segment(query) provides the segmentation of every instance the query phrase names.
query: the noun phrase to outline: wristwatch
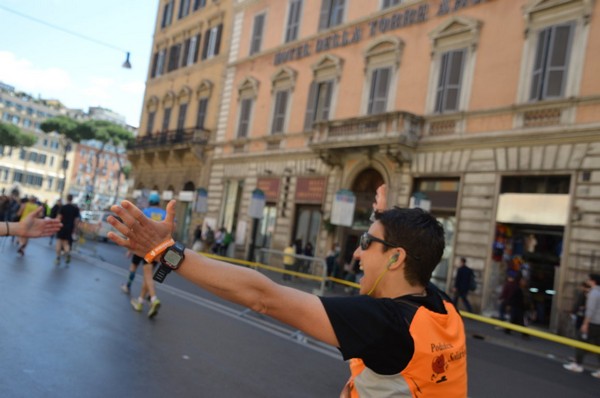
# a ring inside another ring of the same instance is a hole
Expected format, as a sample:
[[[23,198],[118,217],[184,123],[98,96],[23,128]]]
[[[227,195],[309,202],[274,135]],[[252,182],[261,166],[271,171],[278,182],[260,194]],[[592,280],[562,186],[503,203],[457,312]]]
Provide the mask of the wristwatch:
[[[160,259],[160,265],[157,269],[153,276],[154,280],[160,283],[162,283],[168,274],[173,270],[177,270],[180,266],[185,257],[184,254],[185,247],[181,242],[176,242],[175,244],[166,249],[166,250]]]

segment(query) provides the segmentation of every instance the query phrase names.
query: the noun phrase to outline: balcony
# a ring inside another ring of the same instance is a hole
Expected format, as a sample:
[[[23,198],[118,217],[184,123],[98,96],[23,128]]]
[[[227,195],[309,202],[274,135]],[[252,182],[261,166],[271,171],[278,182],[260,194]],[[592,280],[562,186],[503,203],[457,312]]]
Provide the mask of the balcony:
[[[424,118],[402,111],[396,111],[381,114],[358,117],[340,120],[328,121],[316,123],[309,145],[312,150],[318,153],[322,160],[331,165],[339,164],[341,156],[345,153],[361,151],[378,152],[384,152],[399,162],[403,162],[415,147],[424,127]]]
[[[128,146],[128,151],[135,153],[150,150],[156,151],[161,150],[179,149],[187,146],[206,145],[210,138],[210,131],[197,128],[189,128],[187,129],[173,130],[136,137],[135,141]]]

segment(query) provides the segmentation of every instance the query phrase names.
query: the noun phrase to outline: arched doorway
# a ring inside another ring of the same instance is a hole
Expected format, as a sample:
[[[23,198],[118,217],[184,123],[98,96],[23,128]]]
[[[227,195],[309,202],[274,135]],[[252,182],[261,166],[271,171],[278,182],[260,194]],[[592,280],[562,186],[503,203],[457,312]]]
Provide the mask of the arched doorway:
[[[368,229],[370,225],[370,216],[371,216],[377,188],[385,182],[381,173],[373,168],[366,168],[359,173],[353,181],[350,189],[354,194],[356,198],[356,205],[354,215],[354,219],[352,227],[343,227],[341,234],[341,248],[343,255],[342,260],[348,264],[352,259],[352,255],[357,246],[360,235]]]

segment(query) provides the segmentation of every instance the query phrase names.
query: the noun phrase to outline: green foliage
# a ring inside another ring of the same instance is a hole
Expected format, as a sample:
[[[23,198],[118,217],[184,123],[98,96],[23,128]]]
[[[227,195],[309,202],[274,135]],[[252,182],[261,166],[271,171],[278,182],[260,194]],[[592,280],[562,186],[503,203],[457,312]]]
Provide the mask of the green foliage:
[[[24,133],[20,128],[12,124],[0,122],[0,145],[6,146],[17,147],[28,147],[34,145],[37,141],[37,137],[33,134],[28,133]]]
[[[47,133],[55,132],[63,136],[67,139],[73,142],[80,142],[82,138],[78,129],[80,123],[66,116],[61,116],[50,118],[45,120],[40,126],[41,130]]]

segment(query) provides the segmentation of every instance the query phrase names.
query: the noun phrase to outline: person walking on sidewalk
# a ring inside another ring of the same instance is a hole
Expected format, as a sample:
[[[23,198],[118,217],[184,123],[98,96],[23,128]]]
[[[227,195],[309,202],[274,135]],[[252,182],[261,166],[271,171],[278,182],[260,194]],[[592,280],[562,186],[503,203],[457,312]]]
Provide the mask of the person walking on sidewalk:
[[[421,209],[395,208],[383,211],[376,206],[375,221],[362,236],[353,256],[360,261],[364,274],[360,284],[360,296],[321,297],[277,283],[255,270],[208,258],[173,241],[175,201],[168,202],[165,222],[155,222],[144,217],[142,212],[129,201],[122,201],[121,206],[113,205],[112,210],[122,221],[110,216],[108,222],[127,238],[110,231],[109,238],[117,244],[142,255],[160,259],[161,264],[154,277],[161,281],[173,271],[204,289],[224,299],[247,307],[278,320],[323,342],[339,348],[344,358],[351,359],[351,376],[341,393],[341,397],[408,396],[437,396],[463,398],[467,396],[467,357],[464,324],[450,298],[429,282],[433,271],[441,259],[445,244],[443,227],[435,218]]]
[[[585,341],[590,344],[600,346],[600,274],[589,274],[589,279],[587,283],[591,286],[586,303],[585,316],[580,329],[580,333],[581,340]],[[584,369],[582,364],[587,351],[580,349],[576,349],[575,354],[575,361],[568,364],[563,364],[564,368],[570,371],[578,373],[582,373]],[[600,354],[597,354],[599,367],[596,371],[592,372],[592,376],[600,379]]]
[[[61,253],[65,252],[65,262],[68,266],[71,260],[71,253],[72,235],[77,230],[80,218],[80,211],[77,205],[73,204],[73,194],[67,194],[67,203],[60,207],[58,219],[62,222],[63,226],[58,232],[56,236],[56,255],[55,264],[59,265],[61,261]]]
[[[59,215],[60,210],[62,206],[62,202],[60,198],[59,198],[54,205],[50,210],[49,217],[52,219],[56,219]],[[51,246],[54,242],[55,235],[51,235],[49,239],[49,245]]]
[[[143,306],[144,298],[150,295],[150,308],[147,314],[148,318],[154,318],[158,313],[161,303],[156,294],[153,278],[153,269],[156,263],[149,263],[142,260],[142,256],[137,256],[134,251],[134,256],[132,259],[132,266],[136,261],[139,265],[139,262],[143,261],[143,280],[142,287],[138,298],[132,298],[130,303],[135,311],[142,312]],[[166,216],[166,211],[159,207],[160,201],[160,196],[156,193],[151,193],[148,200],[149,206],[143,210],[143,215],[152,220],[158,222],[163,221]],[[130,269],[130,279],[131,277],[131,267]]]
[[[453,302],[458,309],[459,299],[463,301],[466,308],[468,312],[473,312],[472,307],[468,299],[468,295],[471,288],[472,281],[474,277],[474,273],[472,269],[467,266],[467,261],[463,256],[460,260],[461,264],[457,271],[453,290],[454,294]]]

